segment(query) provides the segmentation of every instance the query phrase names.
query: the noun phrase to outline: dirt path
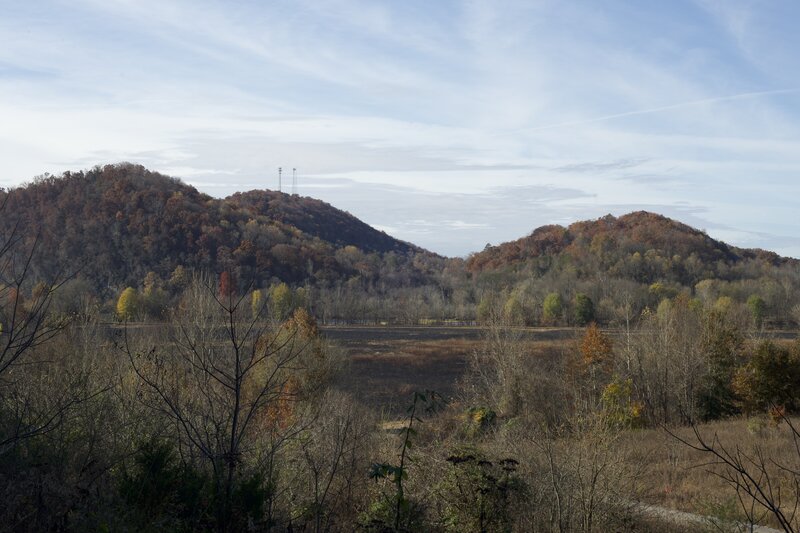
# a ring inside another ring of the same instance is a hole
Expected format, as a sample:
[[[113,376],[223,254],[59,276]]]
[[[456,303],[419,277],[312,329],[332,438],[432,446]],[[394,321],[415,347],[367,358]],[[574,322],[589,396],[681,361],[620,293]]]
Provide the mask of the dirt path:
[[[712,518],[701,515],[647,504],[637,504],[635,507],[645,515],[661,521],[668,522],[681,526],[691,527],[692,526],[710,526],[712,523]],[[781,530],[759,525],[752,526],[742,523],[730,524],[732,531],[746,533],[783,533]],[[721,531],[722,524],[717,524]]]

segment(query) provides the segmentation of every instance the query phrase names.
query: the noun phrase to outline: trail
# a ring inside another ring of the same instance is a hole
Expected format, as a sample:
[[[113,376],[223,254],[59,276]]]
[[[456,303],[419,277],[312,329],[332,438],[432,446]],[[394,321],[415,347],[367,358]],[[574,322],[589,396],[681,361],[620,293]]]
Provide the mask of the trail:
[[[701,515],[647,504],[639,503],[634,507],[647,516],[663,521],[682,526],[708,526],[712,524],[713,518]],[[744,523],[730,523],[731,531],[746,533],[782,533],[784,531],[760,525],[751,525]]]

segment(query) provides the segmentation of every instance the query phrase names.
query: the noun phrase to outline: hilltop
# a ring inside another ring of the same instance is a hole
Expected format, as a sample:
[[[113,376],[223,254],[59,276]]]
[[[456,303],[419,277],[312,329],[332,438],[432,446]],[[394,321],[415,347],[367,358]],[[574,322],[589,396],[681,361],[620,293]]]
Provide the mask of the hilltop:
[[[670,281],[690,286],[702,279],[711,278],[728,280],[753,277],[770,268],[790,264],[800,264],[795,260],[783,258],[772,252],[755,249],[741,249],[711,238],[704,232],[664,216],[644,211],[638,211],[618,217],[610,215],[594,220],[577,222],[568,226],[550,225],[537,228],[528,236],[485,249],[468,257],[467,269],[474,273],[497,271],[536,271],[541,273],[555,266],[570,267],[581,277],[589,277],[602,273],[614,277],[641,282]]]
[[[40,250],[46,250],[45,258],[36,268],[50,271],[68,265],[80,268],[81,276],[90,281],[97,291],[139,284],[150,271],[162,279],[168,279],[177,268],[218,273],[223,270],[235,270],[241,278],[255,277],[258,283],[277,280],[295,284],[345,280],[355,275],[375,278],[387,259],[399,270],[410,269],[406,281],[411,285],[425,278],[424,274],[409,265],[415,256],[437,257],[429,252],[376,230],[350,214],[319,200],[272,191],[255,190],[220,199],[213,198],[180,181],[132,164],[116,164],[79,172],[67,172],[60,176],[45,176],[1,194],[9,199],[0,217],[0,224],[6,229],[19,222],[29,240],[40,235]]]

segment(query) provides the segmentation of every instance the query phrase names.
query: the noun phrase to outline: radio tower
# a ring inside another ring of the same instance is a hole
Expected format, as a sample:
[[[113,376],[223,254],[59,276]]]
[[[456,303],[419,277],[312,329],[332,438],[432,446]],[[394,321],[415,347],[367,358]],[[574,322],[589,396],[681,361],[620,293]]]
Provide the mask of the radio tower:
[[[293,170],[292,190],[292,195],[297,195],[297,169],[293,167],[292,172]]]
[[[279,188],[278,186],[278,191],[281,192],[281,183],[282,167],[278,167],[278,182]]]

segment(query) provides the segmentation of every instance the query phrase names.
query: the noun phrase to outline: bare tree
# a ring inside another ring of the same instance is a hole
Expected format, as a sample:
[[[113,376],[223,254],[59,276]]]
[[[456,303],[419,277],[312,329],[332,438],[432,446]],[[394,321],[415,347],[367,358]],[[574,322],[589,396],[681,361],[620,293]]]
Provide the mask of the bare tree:
[[[38,233],[31,236],[21,221],[17,220],[0,233],[0,401],[5,412],[10,414],[13,423],[0,429],[0,454],[22,440],[53,430],[73,405],[83,400],[80,396],[59,395],[59,401],[50,403],[47,409],[35,411],[27,396],[21,369],[36,362],[33,358],[28,357],[35,349],[51,340],[67,326],[67,320],[53,315],[50,311],[54,292],[73,276],[58,272],[50,280],[35,282],[34,267],[42,252]],[[7,213],[10,194],[6,193],[0,205],[0,216]]]
[[[292,511],[291,523],[300,529],[307,528],[314,532],[333,531],[345,528],[348,521],[354,522],[356,518],[357,499],[366,489],[367,478],[363,475],[370,465],[369,458],[372,446],[372,434],[375,422],[368,412],[342,393],[330,391],[321,399],[325,407],[318,416],[314,413],[315,422],[299,435],[295,446],[291,446],[292,465],[287,475],[291,477],[292,490],[290,495]]]
[[[487,316],[484,321],[483,343],[480,349],[472,353],[469,362],[468,382],[472,391],[472,401],[484,402],[489,406],[499,410],[503,416],[512,417],[517,415],[522,408],[524,383],[527,378],[526,351],[521,330],[507,323],[499,305],[491,305]]]
[[[294,404],[318,391],[329,371],[327,355],[319,342],[313,322],[307,314],[299,313],[281,326],[269,320],[265,305],[252,314],[246,292],[237,296],[231,289],[219,294],[214,284],[205,280],[195,282],[189,289],[164,339],[134,347],[127,328],[122,348],[129,357],[135,372],[152,393],[145,401],[152,407],[173,420],[179,431],[181,453],[191,458],[205,459],[210,465],[218,498],[217,521],[220,531],[233,528],[232,499],[235,486],[249,460],[252,466],[257,457],[262,457],[262,464],[270,465],[276,449],[300,430],[293,420]]]
[[[610,530],[616,523],[632,518],[635,514],[632,503],[641,490],[642,464],[631,457],[629,453],[620,447],[619,433],[605,425],[599,417],[588,417],[556,431],[543,427],[539,433],[530,436],[526,442],[532,447],[528,450],[521,449],[518,454],[532,465],[531,481],[541,488],[541,508],[534,511],[539,515],[539,528],[548,528],[555,531],[580,531],[585,532]],[[549,522],[546,527],[543,522]]]

